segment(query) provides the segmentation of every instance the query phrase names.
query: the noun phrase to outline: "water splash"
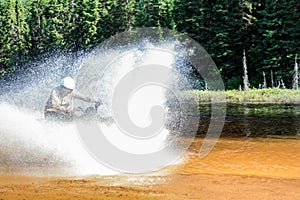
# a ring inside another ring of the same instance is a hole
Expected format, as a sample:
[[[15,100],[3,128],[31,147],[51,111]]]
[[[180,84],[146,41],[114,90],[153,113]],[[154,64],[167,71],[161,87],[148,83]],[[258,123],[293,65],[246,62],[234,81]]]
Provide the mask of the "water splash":
[[[111,174],[115,174],[117,173],[102,166],[91,157],[82,146],[74,125],[72,124],[64,125],[44,122],[40,115],[31,111],[19,109],[20,108],[5,104],[0,104],[0,118],[1,122],[0,131],[0,139],[1,143],[0,148],[0,170],[3,172],[39,175],[52,175],[56,176],[67,175],[78,175],[99,174],[104,175]]]
[[[112,116],[111,100],[112,96],[112,89],[126,73],[138,66],[153,63],[174,67],[174,43],[167,42],[155,45],[147,41],[142,48],[134,46],[118,49],[101,49],[72,61],[73,66],[66,62],[65,55],[53,57],[32,69],[34,73],[26,73],[13,82],[6,85],[6,92],[0,95],[0,171],[15,173],[27,173],[35,175],[84,175],[95,174],[106,175],[119,173],[98,163],[82,145],[74,124],[63,125],[44,122],[43,116],[43,107],[51,90],[63,76],[70,75],[76,78],[78,90],[91,97],[102,99],[106,102],[102,107],[100,115],[107,117]],[[141,154],[160,150],[166,143],[171,132],[164,128],[161,134],[141,143],[133,139],[128,140],[121,133],[115,124],[99,124],[106,133],[106,137],[113,143],[121,149],[132,153],[137,152]],[[150,123],[151,119],[144,117],[144,113],[148,113],[153,104],[165,106],[165,90],[151,86],[135,93],[129,104],[129,114],[132,118],[133,122],[142,127]],[[75,106],[88,107],[87,103],[75,101]],[[167,49],[170,53],[163,53],[157,49]],[[89,86],[88,94],[80,90]],[[114,60],[112,58],[119,58],[119,54],[127,54],[120,59]],[[186,83],[179,80],[181,88]],[[69,65],[67,72],[61,69]],[[88,81],[81,77],[89,77]],[[177,84],[171,87],[179,87]],[[147,109],[141,112],[141,108]],[[79,71],[85,75],[78,74]],[[92,80],[96,82],[91,84]],[[109,68],[106,66],[110,63]]]

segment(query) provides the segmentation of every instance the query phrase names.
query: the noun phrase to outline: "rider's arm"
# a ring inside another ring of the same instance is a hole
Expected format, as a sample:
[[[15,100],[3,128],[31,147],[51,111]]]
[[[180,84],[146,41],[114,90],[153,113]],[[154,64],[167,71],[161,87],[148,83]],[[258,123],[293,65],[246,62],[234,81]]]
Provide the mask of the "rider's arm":
[[[75,98],[88,102],[92,103],[96,103],[98,101],[94,99],[84,95],[76,91],[73,92],[74,98]]]

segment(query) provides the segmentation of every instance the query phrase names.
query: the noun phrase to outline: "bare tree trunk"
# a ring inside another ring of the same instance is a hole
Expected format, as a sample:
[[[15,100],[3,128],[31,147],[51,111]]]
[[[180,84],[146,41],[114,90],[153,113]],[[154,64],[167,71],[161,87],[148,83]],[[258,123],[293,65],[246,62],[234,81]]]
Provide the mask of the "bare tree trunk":
[[[281,85],[283,89],[286,89],[285,85],[283,81],[283,79],[279,79],[281,80]]]
[[[274,88],[274,82],[273,71],[271,69],[271,87]]]
[[[249,84],[248,75],[247,68],[246,59],[245,50],[243,50],[243,62],[244,74],[243,78],[244,88],[245,91],[249,89],[249,85],[251,84]]]
[[[267,85],[265,72],[263,72],[263,76],[264,80],[263,83],[262,88],[267,88]]]
[[[294,74],[293,83],[293,89],[298,90],[299,82],[299,73],[297,59],[297,55],[296,53],[295,60]]]

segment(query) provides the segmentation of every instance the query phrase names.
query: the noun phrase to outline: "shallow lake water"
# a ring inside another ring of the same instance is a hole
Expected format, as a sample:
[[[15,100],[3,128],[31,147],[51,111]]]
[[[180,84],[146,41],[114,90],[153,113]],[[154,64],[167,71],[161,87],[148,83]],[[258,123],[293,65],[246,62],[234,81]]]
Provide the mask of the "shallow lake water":
[[[199,151],[204,142],[204,135],[209,123],[209,106],[202,104],[200,117],[191,115],[187,118],[192,125],[199,124],[199,133],[187,151],[183,154],[180,162],[160,170],[145,174],[130,174],[81,176],[72,174],[64,164],[58,166],[56,165],[39,166],[35,164],[18,165],[18,163],[10,163],[0,162],[0,198],[7,199],[56,199],[151,199],[170,199],[174,200],[191,199],[218,200],[241,199],[250,200],[254,199],[291,200],[300,199],[300,149],[299,126],[299,104],[228,104],[224,128],[221,135],[213,149],[203,158],[199,158]],[[0,150],[0,160],[5,161]],[[187,136],[183,136],[179,139],[185,140]]]
[[[239,104],[237,103],[228,103],[224,127],[221,136],[213,150],[204,158],[200,160],[199,152],[210,121],[210,104],[200,104],[201,116],[189,115],[186,119],[186,126],[198,124],[198,135],[194,140],[189,150],[177,164],[159,172],[160,175],[167,174],[187,173],[188,174],[214,173],[233,174],[249,174],[294,177],[299,177],[300,171],[300,137],[299,133],[300,129],[300,104],[256,103]],[[42,165],[43,162],[37,162],[31,166],[31,161],[25,162],[20,158],[14,160],[14,162],[9,162],[8,154],[2,154],[7,149],[0,149],[4,150],[0,154],[0,172],[5,173],[19,173],[37,175],[71,175],[67,165],[63,163],[48,165]],[[42,159],[50,159],[52,158],[42,155]],[[23,144],[26,141],[15,144],[21,144],[26,147],[27,143]],[[27,157],[22,156],[27,159],[32,155],[28,152]],[[183,141],[186,136],[182,136]],[[170,171],[169,169],[176,169]],[[75,148],[76,146],[69,147]]]
[[[202,158],[199,157],[199,150],[203,142],[203,138],[196,138],[191,146],[189,151],[185,156],[184,162],[177,167],[174,173],[185,174],[227,174],[259,176],[263,176],[277,178],[300,178],[300,139],[288,139],[266,138],[249,138],[245,139],[237,138],[223,138],[219,139],[215,147],[206,157]]]
[[[222,131],[222,135],[227,136],[225,135],[247,136],[247,137],[256,136],[264,137],[277,135],[278,136],[299,136],[300,130],[300,103],[226,103],[226,115],[224,127]],[[198,134],[205,134],[207,130],[208,125],[210,121],[210,104],[200,104],[201,116],[196,116],[190,115],[189,118],[190,121],[196,121],[200,119],[199,125]]]

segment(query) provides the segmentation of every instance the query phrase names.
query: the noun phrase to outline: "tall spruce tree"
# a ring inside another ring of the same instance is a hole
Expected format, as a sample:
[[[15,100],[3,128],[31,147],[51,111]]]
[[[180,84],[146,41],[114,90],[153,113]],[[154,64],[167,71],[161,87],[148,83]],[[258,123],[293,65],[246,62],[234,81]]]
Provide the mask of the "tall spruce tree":
[[[4,76],[7,72],[7,65],[8,55],[5,55],[5,51],[6,41],[4,38],[6,34],[6,32],[4,28],[5,24],[6,17],[6,13],[4,9],[5,8],[4,3],[4,1],[0,1],[0,27],[1,25],[0,34],[0,77],[4,77]]]
[[[46,42],[45,47],[47,51],[51,51],[51,50],[64,47],[65,43],[64,39],[65,27],[66,13],[67,11],[65,6],[63,0],[49,0],[48,4],[45,10],[46,25],[45,30],[46,38]]]
[[[45,11],[47,7],[47,0],[26,0],[25,3],[26,12],[27,20],[26,20],[29,27],[30,47],[29,56],[33,59],[37,58],[40,55],[46,52],[47,39],[46,28],[46,20]]]
[[[132,1],[126,0],[128,1],[116,1],[113,5],[112,10],[114,25],[116,26],[114,26],[118,33],[132,28],[133,24],[133,21],[130,15],[130,14],[134,14],[134,11],[133,11],[135,3],[136,2]]]
[[[149,17],[147,12],[147,8],[145,2],[142,0],[137,0],[136,8],[135,21],[135,27],[142,27],[146,25],[146,21],[147,22]]]
[[[160,21],[160,0],[137,0],[136,8],[135,21],[135,27],[159,27],[161,26]]]
[[[207,17],[209,12],[209,6],[205,4],[209,4],[211,3],[201,0],[197,1],[181,0],[175,0],[174,3],[173,18],[176,25],[176,30],[177,30],[182,33],[186,34],[198,42],[202,45],[206,45],[208,38],[203,36],[206,35],[208,31],[209,32],[210,19],[204,17]]]
[[[264,70],[273,70],[278,79],[282,79],[289,86],[291,86],[293,69],[293,56],[300,51],[300,43],[298,38],[300,37],[300,2],[297,0],[286,0],[280,1],[264,0],[266,1],[258,0],[255,5],[256,15],[255,14],[256,21],[256,25],[258,32],[254,35],[252,43],[255,47],[253,53],[257,70],[260,72]]]
[[[97,43],[100,43],[112,35],[112,32],[113,30],[111,17],[109,11],[111,3],[111,2],[107,0],[103,0],[99,2],[99,9],[98,11],[99,15],[99,19],[97,25],[97,33],[96,37],[97,39]]]
[[[207,46],[207,50],[211,53],[212,57],[221,71],[222,71],[223,79],[228,87],[226,87],[230,89],[237,88],[243,82],[240,78],[243,73],[241,64],[240,60],[244,57],[242,53],[245,48],[247,52],[249,47],[248,30],[251,25],[251,21],[244,20],[247,13],[249,5],[244,5],[242,0],[233,0],[229,1],[217,0],[215,5],[212,8],[212,21],[210,29],[212,31],[213,37],[208,42]],[[250,64],[248,67],[249,71],[251,70]]]
[[[99,20],[99,1],[97,0],[77,0],[74,5],[75,9],[74,23],[71,24],[75,27],[71,30],[73,49],[77,50],[81,49],[88,49],[94,46],[95,46],[95,42],[93,42],[97,40],[97,24]]]
[[[127,0],[121,1],[113,0],[2,0],[0,3],[0,74],[4,75],[8,72],[12,71],[29,57],[33,59],[53,49],[62,48],[67,48],[73,52],[79,49],[90,49],[104,40],[117,33],[132,29],[136,27],[166,27],[186,34],[201,44],[212,56],[222,74],[227,89],[235,89],[241,84],[242,70],[241,62],[243,49],[247,51],[247,67],[251,85],[257,85],[261,80],[262,71],[272,71],[277,80],[283,80],[288,87],[292,87],[294,60],[294,55],[300,52],[300,0],[214,0],[210,1],[200,0],[196,1],[184,0]]]
[[[0,67],[1,65],[0,71],[3,76],[8,72],[12,71],[19,67],[26,59],[27,54],[29,46],[28,37],[28,26],[25,19],[24,8],[23,1],[19,0],[6,0],[1,2],[1,17],[0,21],[1,25],[0,38],[0,42],[1,46],[0,51]]]

